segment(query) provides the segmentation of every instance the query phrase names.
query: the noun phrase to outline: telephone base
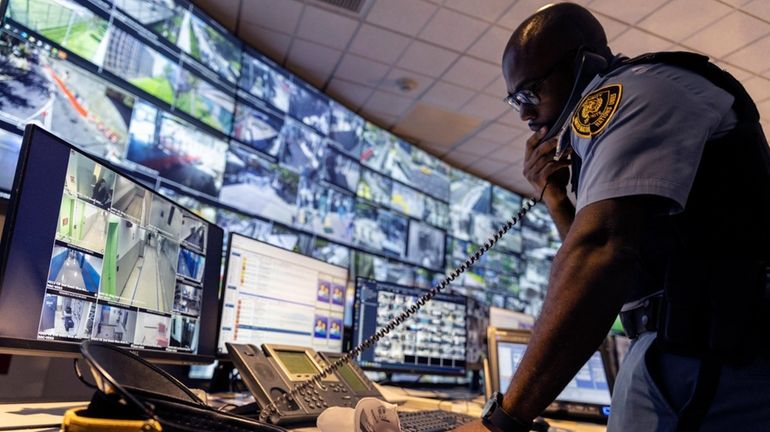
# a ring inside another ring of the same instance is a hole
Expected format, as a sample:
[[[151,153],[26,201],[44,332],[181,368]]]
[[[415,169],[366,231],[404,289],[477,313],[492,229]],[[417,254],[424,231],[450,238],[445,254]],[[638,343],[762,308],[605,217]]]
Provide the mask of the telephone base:
[[[257,417],[260,413],[260,407],[256,402],[252,402],[247,404],[234,407],[228,412],[235,414],[248,417]]]

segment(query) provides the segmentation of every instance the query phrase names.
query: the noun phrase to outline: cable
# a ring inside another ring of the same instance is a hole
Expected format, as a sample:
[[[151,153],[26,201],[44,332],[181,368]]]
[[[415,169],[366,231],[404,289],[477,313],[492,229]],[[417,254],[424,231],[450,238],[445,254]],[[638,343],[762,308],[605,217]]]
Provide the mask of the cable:
[[[370,347],[417,312],[424,305],[443,290],[453,281],[472,266],[491,248],[516,224],[524,217],[529,210],[542,200],[548,184],[546,183],[538,197],[531,197],[523,203],[521,208],[512,218],[507,221],[478,249],[471,255],[458,267],[451,272],[439,283],[418,299],[415,303],[408,307],[386,325],[378,330],[363,342],[340,357],[311,378],[291,388],[289,392],[282,394],[263,408],[258,416],[261,421],[271,420],[275,423],[279,419],[278,405],[285,403],[290,398],[296,397],[298,393],[314,385],[320,385],[322,380],[335,371],[349,362],[364,350]]]

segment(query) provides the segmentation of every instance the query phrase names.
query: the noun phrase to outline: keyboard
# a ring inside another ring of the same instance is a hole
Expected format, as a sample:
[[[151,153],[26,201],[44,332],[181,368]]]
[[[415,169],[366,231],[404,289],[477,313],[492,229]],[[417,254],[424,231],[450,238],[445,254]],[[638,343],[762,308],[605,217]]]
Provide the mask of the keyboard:
[[[477,417],[445,411],[437,410],[429,411],[405,412],[398,412],[401,427],[403,432],[442,432],[449,431],[464,424],[478,419]]]

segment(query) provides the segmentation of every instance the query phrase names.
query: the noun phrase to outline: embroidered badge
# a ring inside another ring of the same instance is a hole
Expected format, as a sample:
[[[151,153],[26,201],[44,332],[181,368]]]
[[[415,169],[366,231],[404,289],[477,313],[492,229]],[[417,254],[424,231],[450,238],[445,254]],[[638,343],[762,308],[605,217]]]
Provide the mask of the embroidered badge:
[[[620,102],[622,94],[622,85],[618,84],[613,84],[593,91],[583,97],[573,115],[572,120],[572,128],[576,135],[583,138],[590,138],[599,134],[607,125],[614,115]]]

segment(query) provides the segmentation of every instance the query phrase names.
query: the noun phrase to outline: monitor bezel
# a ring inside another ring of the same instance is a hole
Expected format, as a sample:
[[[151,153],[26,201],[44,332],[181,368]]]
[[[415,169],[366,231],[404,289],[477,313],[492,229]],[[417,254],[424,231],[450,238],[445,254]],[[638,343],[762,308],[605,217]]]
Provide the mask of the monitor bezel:
[[[185,207],[153,190],[124,169],[102,158],[85,152],[37,124],[30,123],[25,128],[8,206],[8,211],[0,240],[0,292],[6,288],[2,286],[5,281],[6,269],[11,252],[11,243],[14,238],[23,189],[22,180],[27,174],[32,142],[37,134],[42,134],[48,139],[52,139],[68,149],[96,162],[148,190],[158,197],[183,209],[207,225],[209,230],[220,231],[219,238],[223,238],[223,232],[218,226],[205,220]],[[80,342],[57,341],[25,338],[0,335],[0,353],[18,355],[75,358],[79,357]],[[120,345],[120,346],[148,360],[161,364],[206,364],[214,360],[214,354],[206,354],[133,348]],[[215,309],[217,320],[219,311]],[[203,323],[201,323],[201,334],[203,330]],[[220,287],[217,283],[217,294]],[[207,245],[207,249],[213,245]]]
[[[468,337],[467,320],[464,327],[465,337],[465,355],[464,357],[465,365],[460,371],[436,370],[434,366],[407,368],[380,366],[358,365],[364,370],[391,373],[399,373],[429,375],[454,376],[465,376],[468,370],[472,369],[467,362],[467,351]],[[368,277],[357,276],[355,279],[355,292],[353,324],[353,338],[350,345],[355,346],[356,341],[354,336],[358,333],[359,319],[359,311],[361,306],[360,297],[362,290],[358,288],[361,281],[366,281],[393,286],[399,288],[420,291],[427,293],[429,289],[418,288],[385,281],[379,281]],[[468,308],[468,298],[462,295],[446,292],[441,292],[441,295],[462,299],[465,307],[465,315],[467,319]]]
[[[217,335],[215,350],[215,359],[222,361],[230,361],[229,352],[220,353],[219,351],[224,304],[225,304],[225,291],[227,288],[227,283],[230,264],[229,259],[232,250],[233,238],[237,236],[246,239],[284,251],[296,254],[305,258],[319,262],[329,266],[335,267],[346,271],[346,290],[348,287],[351,274],[350,267],[345,267],[329,263],[309,255],[305,255],[291,250],[282,248],[261,240],[232,231],[228,234],[228,240],[227,247],[223,256],[223,271],[221,280],[219,301],[218,306],[218,318],[216,331]],[[343,304],[343,322],[341,338],[342,344],[340,349],[344,354],[346,333],[344,324],[345,318],[345,308]],[[231,343],[237,343],[234,341],[227,341]],[[287,345],[285,344],[272,344],[275,345]]]

